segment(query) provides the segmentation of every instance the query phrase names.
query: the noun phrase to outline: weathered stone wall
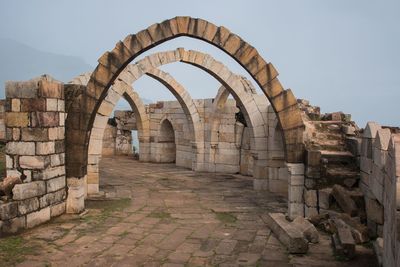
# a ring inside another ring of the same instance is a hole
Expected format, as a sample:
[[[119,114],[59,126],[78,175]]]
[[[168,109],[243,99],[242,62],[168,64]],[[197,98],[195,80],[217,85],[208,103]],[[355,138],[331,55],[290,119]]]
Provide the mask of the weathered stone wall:
[[[5,120],[5,100],[0,100],[0,142],[5,142],[6,140]]]
[[[393,130],[389,128],[384,128],[373,122],[369,122],[363,132],[360,153],[360,162],[361,176],[360,187],[364,195],[366,205],[367,219],[367,223],[371,234],[375,236],[383,237],[384,241],[383,256],[383,260],[384,266],[400,266],[400,260],[400,182],[400,134],[397,130]]]
[[[6,82],[6,118],[5,122],[7,143],[6,148],[6,157],[7,177],[21,178],[21,183],[15,185],[10,196],[5,203],[0,202],[0,218],[1,232],[15,232],[22,228],[31,228],[65,212],[66,206],[65,146],[64,141],[65,137],[64,86],[46,75],[39,78],[24,82]]]
[[[102,156],[125,155],[133,155],[132,134],[132,130],[137,130],[136,121],[133,111],[114,111],[114,117],[109,119],[106,127],[104,130],[102,148]]]

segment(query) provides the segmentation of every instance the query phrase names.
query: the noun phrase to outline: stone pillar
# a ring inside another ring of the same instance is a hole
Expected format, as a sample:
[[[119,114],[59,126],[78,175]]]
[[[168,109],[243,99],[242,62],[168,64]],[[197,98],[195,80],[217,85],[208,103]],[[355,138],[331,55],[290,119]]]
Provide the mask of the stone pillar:
[[[304,164],[300,163],[287,163],[287,167],[289,172],[288,182],[289,180],[288,199],[288,214],[291,219],[293,219],[297,216],[304,216],[304,200],[303,195],[305,179],[304,176]]]
[[[84,202],[87,185],[93,184],[98,187],[98,176],[90,177],[87,176],[88,162],[88,152],[82,144],[88,145],[90,135],[91,131],[87,129],[91,115],[89,111],[97,102],[96,98],[88,92],[86,86],[71,84],[65,84],[66,110],[67,114],[66,125],[66,171],[68,191],[67,208],[67,213],[81,213],[84,209]],[[73,120],[68,118],[76,118]],[[97,126],[94,124],[93,128]]]
[[[24,82],[6,82],[6,137],[7,141],[6,150],[7,177],[19,177],[23,183],[14,185],[12,199],[8,202],[17,210],[8,212],[8,216],[15,214],[14,218],[9,218],[5,225],[5,231],[15,231],[19,228],[29,228],[47,221],[52,217],[57,216],[65,212],[66,185],[65,166],[65,135],[64,88],[62,84],[45,75],[39,78]]]

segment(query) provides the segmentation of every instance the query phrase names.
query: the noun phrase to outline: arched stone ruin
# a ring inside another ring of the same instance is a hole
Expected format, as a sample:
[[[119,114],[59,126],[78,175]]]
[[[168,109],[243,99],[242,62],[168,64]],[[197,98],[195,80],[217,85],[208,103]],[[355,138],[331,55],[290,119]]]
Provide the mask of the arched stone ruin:
[[[118,42],[113,50],[100,57],[98,67],[89,75],[81,75],[67,85],[45,76],[22,82],[7,82],[3,117],[5,131],[7,176],[1,183],[0,232],[14,233],[21,229],[34,227],[64,213],[80,213],[85,208],[85,194],[98,192],[98,169],[105,127],[117,101],[122,97],[128,101],[136,118],[136,125],[139,135],[140,161],[172,162],[197,171],[219,172],[237,172],[254,176],[254,188],[276,191],[283,183],[287,183],[288,217],[296,220],[289,222],[280,215],[269,214],[266,221],[282,243],[287,242],[277,232],[288,234],[285,230],[288,224],[294,225],[298,218],[332,218],[319,226],[333,222],[336,227],[346,226],[355,242],[362,243],[377,236],[376,250],[383,243],[382,261],[385,267],[399,265],[400,243],[399,222],[400,132],[397,128],[368,123],[365,129],[359,130],[345,113],[332,113],[323,115],[306,101],[296,99],[291,90],[284,90],[277,77],[278,73],[271,63],[267,63],[252,46],[222,26],[218,27],[205,20],[187,17],[176,17],[149,27]],[[181,36],[195,38],[217,47],[237,61],[263,91],[263,96],[258,96],[251,84],[208,55],[195,51],[178,50],[153,54],[131,64],[141,54],[158,45]],[[222,84],[214,99],[193,100],[187,91],[168,74],[157,68],[170,62],[181,62],[193,65],[207,72]],[[158,80],[174,94],[177,100],[148,105],[143,104],[131,84],[144,74]],[[224,143],[233,143],[235,154],[229,161],[233,162],[231,170],[221,169],[224,161],[218,162],[215,151],[223,150]],[[224,114],[232,119],[234,131],[227,142],[223,141]],[[169,106],[176,108],[178,115],[174,116],[167,110]],[[336,231],[333,239],[341,242],[340,231]],[[184,151],[190,160],[182,161],[180,155]],[[341,211],[338,215],[332,204]],[[230,93],[235,100],[227,99]],[[287,177],[280,181],[279,177]]]

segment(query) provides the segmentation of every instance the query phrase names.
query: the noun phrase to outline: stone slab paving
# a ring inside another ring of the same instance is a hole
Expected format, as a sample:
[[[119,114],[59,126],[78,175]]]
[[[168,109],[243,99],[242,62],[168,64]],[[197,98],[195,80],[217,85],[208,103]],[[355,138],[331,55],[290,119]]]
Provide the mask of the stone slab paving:
[[[95,199],[87,201],[87,212],[81,216],[63,215],[47,224],[25,232],[13,238],[22,240],[20,254],[7,259],[0,253],[1,260],[0,266],[98,266],[278,266],[375,266],[371,249],[358,247],[359,255],[351,262],[339,262],[332,254],[329,236],[322,235],[320,244],[311,245],[308,255],[300,256],[289,255],[285,249],[262,221],[261,215],[266,212],[286,212],[286,198],[272,194],[256,192],[252,190],[252,178],[236,175],[198,173],[168,164],[141,163],[125,157],[102,158],[100,174],[102,195]]]

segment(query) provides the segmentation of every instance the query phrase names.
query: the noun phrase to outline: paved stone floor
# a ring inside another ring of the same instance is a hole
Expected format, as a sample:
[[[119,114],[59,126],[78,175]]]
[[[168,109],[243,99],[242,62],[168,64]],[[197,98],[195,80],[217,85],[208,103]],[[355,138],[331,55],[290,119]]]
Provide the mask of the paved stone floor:
[[[302,256],[289,255],[262,220],[262,214],[268,212],[284,212],[286,208],[285,198],[276,195],[253,192],[251,178],[236,175],[197,173],[168,164],[140,163],[128,158],[104,158],[101,165],[101,180],[103,196],[95,200],[87,201],[88,212],[80,216],[64,215],[47,224],[24,232],[19,235],[1,240],[0,249],[7,252],[7,241],[16,252],[8,254],[8,258],[0,254],[0,266],[103,266],[299,266],[375,266],[371,250],[360,246],[357,248],[359,255],[351,262],[338,261],[333,255],[328,236],[323,235],[319,244],[311,246],[308,255]]]

